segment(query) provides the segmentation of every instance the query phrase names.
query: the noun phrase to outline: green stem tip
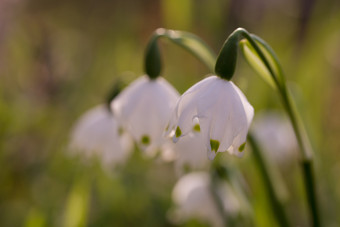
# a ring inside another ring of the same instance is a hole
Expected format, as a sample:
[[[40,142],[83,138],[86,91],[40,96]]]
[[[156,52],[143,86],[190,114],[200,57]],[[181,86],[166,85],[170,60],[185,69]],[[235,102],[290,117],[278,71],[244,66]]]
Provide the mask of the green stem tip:
[[[274,72],[269,62],[261,50],[257,43],[263,40],[255,41],[258,37],[251,34],[243,28],[237,28],[227,39],[223,45],[217,58],[215,66],[215,73],[222,78],[230,81],[234,74],[236,66],[238,49],[240,40],[244,38],[249,41],[249,42],[259,56],[261,60],[265,65],[271,75],[274,75],[274,80],[278,85],[278,82]]]
[[[109,111],[111,112],[111,103],[114,99],[115,97],[119,95],[119,94],[123,88],[123,83],[120,79],[116,80],[113,84],[113,85],[109,91],[109,92],[105,100],[106,105]]]

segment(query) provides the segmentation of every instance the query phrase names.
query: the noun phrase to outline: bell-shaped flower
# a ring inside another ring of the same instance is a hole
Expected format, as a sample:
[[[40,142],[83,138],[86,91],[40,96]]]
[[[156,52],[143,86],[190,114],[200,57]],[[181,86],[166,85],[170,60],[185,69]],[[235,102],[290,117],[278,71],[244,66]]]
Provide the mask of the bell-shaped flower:
[[[142,76],[133,82],[116,97],[111,104],[112,111],[124,128],[129,132],[140,147],[148,153],[153,153],[162,147],[166,139],[163,137],[164,131],[170,117],[172,111],[179,97],[178,93],[166,80],[161,77],[151,79],[146,76]]]
[[[104,165],[108,167],[115,164],[124,163],[129,156],[132,150],[132,141],[129,135],[119,130],[117,121],[109,110],[106,105],[100,105],[91,109],[81,116],[81,117],[75,125],[72,132],[71,136],[70,149],[84,155],[88,158],[96,155],[102,161]]]
[[[224,217],[235,216],[240,210],[241,204],[236,193],[234,191],[230,184],[225,181],[220,182],[212,187],[211,184],[212,183],[211,178],[207,172],[193,172],[186,175],[182,176],[176,184],[172,192],[172,197],[175,207],[170,213],[170,218],[175,222],[179,223],[179,224],[188,220],[195,219],[199,220],[211,226],[217,227],[224,226]],[[223,211],[223,218],[217,203],[221,203]]]
[[[189,171],[196,170],[207,170],[211,163],[207,158],[206,149],[203,138],[202,133],[198,132],[194,133],[190,133],[186,136],[182,138],[176,143],[172,143],[172,148],[174,152],[175,158],[174,160],[175,170],[178,175],[181,175]]]
[[[169,135],[173,134],[173,141],[176,142],[183,136],[195,130],[199,130],[203,134],[205,145],[207,149],[209,158],[213,159],[217,152],[223,152],[227,151],[238,156],[242,156],[249,127],[253,117],[254,113],[253,107],[249,103],[244,95],[233,82],[215,76],[211,76],[194,85],[183,94],[178,101],[173,114],[171,118],[167,132]]]
[[[277,111],[266,111],[258,114],[254,121],[252,125],[252,130],[256,139],[258,140],[261,145],[261,147],[267,154],[267,156],[275,160],[280,163],[286,163],[297,157],[296,156],[298,147],[296,139],[294,133],[293,129],[287,117],[286,117],[281,113]]]

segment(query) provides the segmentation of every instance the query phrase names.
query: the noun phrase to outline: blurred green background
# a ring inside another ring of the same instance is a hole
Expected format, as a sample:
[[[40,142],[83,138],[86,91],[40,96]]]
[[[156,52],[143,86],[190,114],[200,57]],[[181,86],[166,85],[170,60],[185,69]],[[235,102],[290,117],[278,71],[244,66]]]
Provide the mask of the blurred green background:
[[[280,59],[288,82],[311,139],[315,152],[316,179],[323,223],[327,226],[338,226],[340,207],[340,155],[340,2],[336,0],[319,1],[315,0],[232,0],[228,1],[178,0],[146,1],[118,0],[111,1],[71,0],[1,0],[0,5],[0,226],[175,226],[166,217],[171,204],[171,190],[177,178],[174,172],[172,163],[161,163],[146,159],[136,152],[126,165],[117,168],[109,174],[103,170],[96,161],[90,164],[85,163],[67,153],[70,131],[74,123],[82,113],[98,104],[103,103],[114,81],[119,78],[128,83],[143,74],[143,63],[144,49],[153,31],[159,27],[188,31],[199,35],[217,52],[230,33],[239,26],[263,38],[273,47]],[[171,43],[162,41],[161,45],[164,68],[162,75],[182,93],[193,84],[202,79],[209,71],[194,57]],[[266,109],[282,109],[278,96],[251,69],[240,56],[235,80],[257,112]],[[250,151],[241,159],[224,154],[238,165],[250,187],[255,226],[275,226],[262,184],[254,165]],[[280,167],[291,194],[287,202],[289,217],[296,226],[308,226],[305,199],[302,187],[299,160],[295,159],[287,166]],[[182,226],[203,226],[203,223],[192,220]]]

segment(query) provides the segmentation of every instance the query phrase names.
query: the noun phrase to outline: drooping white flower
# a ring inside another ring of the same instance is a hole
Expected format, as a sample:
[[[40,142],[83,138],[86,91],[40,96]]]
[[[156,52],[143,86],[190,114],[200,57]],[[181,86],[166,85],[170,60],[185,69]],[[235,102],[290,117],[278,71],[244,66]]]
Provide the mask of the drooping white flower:
[[[170,216],[175,222],[183,222],[187,220],[194,219],[200,220],[212,226],[217,227],[224,226],[224,221],[215,199],[213,193],[211,185],[211,179],[208,173],[204,172],[195,172],[182,176],[175,186],[172,193],[172,197],[175,207]],[[222,205],[224,216],[231,216],[236,214],[240,209],[240,204],[237,196],[230,185],[225,181],[217,183],[214,188],[217,198]]]
[[[244,95],[234,83],[215,76],[210,76],[191,87],[180,97],[170,121],[167,133],[170,135],[173,133],[173,141],[177,142],[181,137],[186,135],[195,129],[199,129],[203,135],[209,158],[213,159],[217,152],[223,152],[227,151],[232,154],[239,156],[243,154],[247,133],[254,114],[253,108],[249,103]]]
[[[163,136],[166,125],[173,109],[179,97],[178,93],[166,80],[161,77],[155,79],[151,79],[146,76],[142,76],[133,82],[116,97],[111,104],[112,111],[122,125],[132,136],[137,143],[146,151],[152,153],[163,146],[166,139]]]
[[[296,151],[298,148],[297,142],[291,125],[287,117],[285,117],[282,113],[275,111],[267,111],[259,113],[252,124],[252,128],[254,135],[260,143],[264,151],[272,158],[279,162],[283,163],[290,160],[296,156]]]
[[[105,105],[100,105],[91,109],[81,116],[81,117],[75,125],[72,132],[71,137],[70,149],[83,154],[87,157],[95,156],[97,155],[102,161],[104,165],[112,165],[120,163],[124,163],[129,156],[132,150],[132,141],[129,135],[119,130],[117,121],[116,120]]]

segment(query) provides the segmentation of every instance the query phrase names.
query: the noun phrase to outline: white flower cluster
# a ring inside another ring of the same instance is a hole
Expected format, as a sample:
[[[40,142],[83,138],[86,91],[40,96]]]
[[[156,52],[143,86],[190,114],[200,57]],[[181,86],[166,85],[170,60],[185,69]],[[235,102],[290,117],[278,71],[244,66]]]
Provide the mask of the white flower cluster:
[[[132,83],[117,96],[111,103],[111,112],[103,107],[91,111],[84,116],[75,127],[72,140],[73,147],[77,147],[85,150],[102,152],[104,154],[111,151],[111,157],[121,161],[127,159],[129,147],[121,143],[121,137],[127,133],[131,136],[137,145],[148,154],[154,155],[159,151],[167,151],[167,159],[175,158],[177,169],[182,169],[186,165],[192,168],[197,168],[207,165],[207,153],[209,159],[213,159],[217,152],[226,152],[239,156],[243,154],[247,133],[254,114],[253,109],[241,91],[231,82],[215,76],[211,76],[201,81],[190,88],[180,97],[177,91],[164,79],[160,77],[152,79],[146,76],[142,76]],[[173,137],[174,145],[167,137]]]
[[[239,156],[243,154],[244,146],[248,130],[253,117],[253,109],[243,94],[233,83],[215,76],[211,76],[203,80],[192,87],[181,96],[164,78],[151,79],[146,76],[142,76],[133,82],[111,101],[110,107],[102,105],[87,112],[78,122],[73,130],[71,147],[76,150],[84,150],[87,156],[98,154],[104,163],[111,164],[124,163],[132,151],[132,140],[148,155],[153,156],[160,151],[161,156],[168,160],[175,160],[175,167],[178,175],[182,175],[173,190],[174,209],[170,212],[172,221],[177,222],[183,222],[193,218],[207,223],[212,226],[225,226],[223,216],[236,215],[240,208],[240,204],[231,186],[225,181],[213,186],[214,190],[220,201],[224,214],[220,213],[211,190],[212,180],[210,175],[206,172],[199,172],[183,175],[187,167],[191,170],[201,170],[209,166],[209,159],[213,159],[217,152],[226,152]]]

